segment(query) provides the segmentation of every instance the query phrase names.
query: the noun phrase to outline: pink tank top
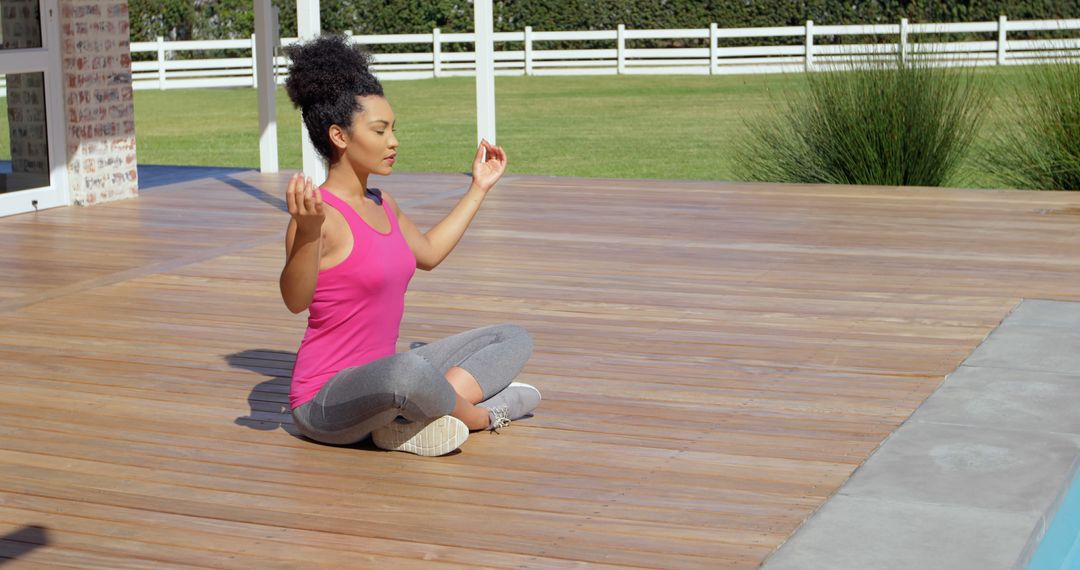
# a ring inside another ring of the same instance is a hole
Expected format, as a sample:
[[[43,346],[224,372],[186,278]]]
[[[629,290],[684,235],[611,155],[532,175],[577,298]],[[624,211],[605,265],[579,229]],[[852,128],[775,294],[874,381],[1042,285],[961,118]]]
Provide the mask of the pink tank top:
[[[290,389],[290,407],[295,408],[310,400],[331,377],[344,368],[359,366],[395,353],[404,306],[405,291],[416,270],[416,260],[399,228],[394,212],[385,198],[382,205],[390,222],[390,233],[383,234],[367,224],[351,206],[328,191],[320,188],[324,203],[337,209],[348,223],[354,240],[352,251],[344,261],[319,273],[313,298],[309,308],[308,326],[297,353]]]

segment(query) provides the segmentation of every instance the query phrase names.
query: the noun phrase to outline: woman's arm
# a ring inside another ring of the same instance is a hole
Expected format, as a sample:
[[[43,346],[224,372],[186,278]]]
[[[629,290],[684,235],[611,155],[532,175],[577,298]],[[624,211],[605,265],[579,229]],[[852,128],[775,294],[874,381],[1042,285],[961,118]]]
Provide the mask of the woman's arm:
[[[398,206],[392,196],[389,201],[397,216],[401,230],[417,260],[417,268],[429,271],[438,266],[457,245],[474,217],[486,195],[497,182],[505,170],[507,158],[504,150],[483,140],[479,146],[473,164],[473,180],[468,190],[446,217],[425,233],[421,233]],[[486,161],[483,155],[487,152]]]
[[[321,195],[313,186],[310,178],[301,179],[299,175],[295,175],[290,181],[286,196],[289,211],[292,216],[286,234],[286,263],[280,276],[279,285],[284,302],[292,313],[299,313],[308,308],[313,297],[317,282],[322,243],[322,224],[325,219]]]
[[[438,266],[457,245],[478,210],[487,192],[472,184],[469,189],[446,217],[427,232],[423,234],[399,207],[394,199],[384,190],[382,194],[389,202],[397,217],[400,228],[417,261],[417,268],[429,271]]]

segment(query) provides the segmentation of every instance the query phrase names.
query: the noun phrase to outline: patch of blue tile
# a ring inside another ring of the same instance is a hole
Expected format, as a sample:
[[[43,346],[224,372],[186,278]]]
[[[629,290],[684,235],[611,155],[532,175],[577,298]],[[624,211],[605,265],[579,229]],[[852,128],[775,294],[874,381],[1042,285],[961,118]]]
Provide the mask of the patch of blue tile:
[[[217,167],[143,164],[139,163],[137,167],[140,191],[149,190],[177,183],[188,182],[205,178],[213,178],[255,170],[251,168]],[[10,160],[0,160],[0,174],[12,174],[12,164]]]
[[[256,170],[251,168],[192,166],[140,164],[137,167],[140,191],[149,190],[173,184],[193,181],[205,178],[214,178]]]
[[[1063,502],[1054,517],[1052,523],[1041,540],[1026,570],[1075,570],[1080,567],[1080,471],[1075,476]]]

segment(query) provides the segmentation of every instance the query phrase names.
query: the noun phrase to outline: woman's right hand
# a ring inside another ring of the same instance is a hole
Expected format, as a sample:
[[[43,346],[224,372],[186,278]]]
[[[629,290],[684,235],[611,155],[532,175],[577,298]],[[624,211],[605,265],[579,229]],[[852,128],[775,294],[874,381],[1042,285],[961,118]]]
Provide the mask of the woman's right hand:
[[[315,187],[310,177],[305,177],[298,173],[290,179],[286,195],[286,200],[289,212],[297,224],[299,231],[307,232],[320,230],[325,218],[324,207],[320,192]]]

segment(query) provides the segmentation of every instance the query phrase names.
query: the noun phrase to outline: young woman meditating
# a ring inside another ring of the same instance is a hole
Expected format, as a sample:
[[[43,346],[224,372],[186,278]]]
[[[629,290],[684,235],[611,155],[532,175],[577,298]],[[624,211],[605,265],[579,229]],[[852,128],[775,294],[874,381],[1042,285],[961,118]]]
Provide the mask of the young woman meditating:
[[[390,175],[399,143],[393,132],[396,119],[378,80],[369,72],[370,55],[351,44],[345,36],[326,36],[287,48],[291,63],[286,89],[295,106],[299,106],[310,141],[329,165],[327,180],[317,186],[299,173],[290,180],[286,196],[290,218],[286,234],[286,262],[280,278],[281,295],[292,313],[309,310],[308,326],[295,359],[289,400],[296,427],[306,437],[328,444],[351,444],[371,435],[375,446],[429,456],[442,455],[462,446],[471,430],[494,430],[532,412],[540,402],[540,392],[530,385],[513,382],[532,353],[532,339],[523,327],[506,322],[466,331],[396,354],[406,288],[417,268],[429,271],[438,266],[456,246],[484,199],[505,171],[507,157],[503,149],[482,140],[472,166],[472,184],[448,215],[426,233],[420,232],[389,193],[368,186],[369,174]]]

